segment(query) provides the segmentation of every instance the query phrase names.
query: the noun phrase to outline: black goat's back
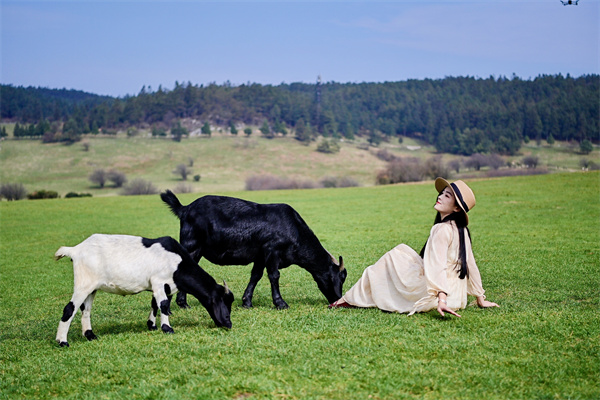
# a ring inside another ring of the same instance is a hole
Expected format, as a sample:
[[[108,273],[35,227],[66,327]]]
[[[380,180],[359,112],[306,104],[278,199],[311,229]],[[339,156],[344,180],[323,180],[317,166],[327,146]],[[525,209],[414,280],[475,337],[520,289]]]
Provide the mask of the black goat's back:
[[[315,235],[302,218],[292,207],[286,204],[261,204],[233,197],[212,195],[207,195],[197,199],[186,206],[177,206],[178,201],[163,199],[180,219],[180,242],[191,253],[197,251],[210,262],[221,265],[245,265],[255,261],[259,257],[274,253],[291,264],[308,262],[302,248],[319,249],[318,253],[324,250]]]

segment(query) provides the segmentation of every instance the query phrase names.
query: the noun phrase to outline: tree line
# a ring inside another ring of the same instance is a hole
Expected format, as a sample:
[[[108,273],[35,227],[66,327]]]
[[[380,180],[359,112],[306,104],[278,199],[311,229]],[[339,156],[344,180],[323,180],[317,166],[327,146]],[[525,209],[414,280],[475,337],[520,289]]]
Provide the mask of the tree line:
[[[35,124],[35,128],[25,127],[23,132],[32,132],[48,141],[60,140],[73,141],[83,133],[110,133],[126,127],[150,128],[154,132],[165,132],[174,128],[179,129],[183,120],[193,119],[234,130],[237,124],[261,126],[261,132],[268,137],[293,133],[298,140],[309,141],[318,136],[353,139],[356,135],[366,137],[372,144],[404,137],[413,137],[435,146],[438,151],[466,155],[477,153],[516,154],[523,141],[534,140],[599,141],[600,76],[596,74],[574,77],[559,75],[539,75],[529,80],[502,77],[496,78],[453,77],[378,83],[297,83],[274,85],[246,84],[235,86],[229,83],[201,85],[175,83],[173,89],[143,87],[137,95],[114,98],[73,91],[1,85],[1,118],[6,120]]]

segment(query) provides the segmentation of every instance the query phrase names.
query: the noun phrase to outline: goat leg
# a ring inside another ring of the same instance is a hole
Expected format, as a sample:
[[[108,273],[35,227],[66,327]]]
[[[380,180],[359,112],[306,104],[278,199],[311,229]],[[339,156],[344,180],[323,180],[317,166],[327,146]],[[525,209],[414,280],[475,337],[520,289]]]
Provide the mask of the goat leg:
[[[187,308],[191,308],[187,302],[187,293],[182,291],[179,291],[176,296],[176,302],[180,308],[186,309]]]
[[[264,263],[257,261],[255,261],[252,268],[250,280],[242,298],[242,303],[243,307],[248,308],[252,308],[252,303],[253,293],[256,286],[262,277],[264,272]]]
[[[268,275],[271,285],[272,299],[274,304],[276,308],[280,310],[289,308],[288,304],[284,301],[281,295],[279,285],[279,281],[280,275],[279,271],[276,266],[270,271],[268,271]]]

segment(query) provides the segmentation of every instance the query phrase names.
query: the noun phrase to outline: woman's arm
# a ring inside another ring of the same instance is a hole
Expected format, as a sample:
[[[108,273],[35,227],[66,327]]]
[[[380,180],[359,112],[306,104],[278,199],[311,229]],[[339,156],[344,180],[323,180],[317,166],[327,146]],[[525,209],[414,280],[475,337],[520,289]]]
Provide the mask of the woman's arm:
[[[447,257],[448,249],[452,240],[453,235],[452,226],[449,224],[441,223],[434,226],[430,232],[430,236],[428,240],[423,259],[424,263],[424,273],[426,280],[428,293],[434,300],[440,292],[448,293],[449,289],[447,281]]]
[[[460,317],[462,316],[459,314],[449,308],[448,308],[446,299],[447,297],[446,293],[442,292],[438,292],[438,305],[437,310],[439,314],[443,317],[445,316],[444,312],[447,312],[455,316]]]
[[[447,275],[447,254],[453,235],[453,229],[451,224],[437,224],[432,229],[428,245],[424,259],[425,274],[428,282],[428,292],[437,297],[437,311],[443,317],[446,312],[458,317],[462,317],[458,313],[448,307],[447,302],[447,283],[446,279]]]
[[[469,272],[468,283],[468,293],[477,297],[477,305],[482,308],[495,307],[499,307],[499,305],[495,303],[486,300],[486,296],[484,294],[485,290],[483,289],[481,276],[473,254],[470,240],[465,237],[465,242],[467,257],[467,263]]]
[[[494,307],[498,307],[500,306],[496,303],[495,303],[485,300],[485,296],[478,296],[477,299],[477,303],[479,307],[484,308]]]
[[[449,224],[441,223],[435,225],[431,228],[430,235],[427,242],[423,258],[423,271],[427,290],[427,294],[415,303],[413,309],[409,315],[419,312],[427,311],[438,308],[438,296],[441,292],[445,296],[449,291],[446,276],[447,251],[452,238],[452,228]]]

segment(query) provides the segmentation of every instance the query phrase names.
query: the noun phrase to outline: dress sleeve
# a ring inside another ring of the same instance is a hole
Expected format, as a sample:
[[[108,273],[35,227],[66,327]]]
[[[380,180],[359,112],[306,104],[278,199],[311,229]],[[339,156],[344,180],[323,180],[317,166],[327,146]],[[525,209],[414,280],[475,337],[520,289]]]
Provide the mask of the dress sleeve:
[[[452,229],[452,224],[441,223],[433,226],[427,244],[424,256],[424,272],[427,284],[427,291],[428,295],[437,298],[439,292],[443,292],[449,295],[449,290],[447,282],[447,254],[453,238]]]
[[[465,234],[465,248],[467,256],[468,279],[467,290],[467,294],[475,296],[484,296],[485,290],[483,289],[481,276],[473,255],[471,243],[469,239],[468,235]]]

